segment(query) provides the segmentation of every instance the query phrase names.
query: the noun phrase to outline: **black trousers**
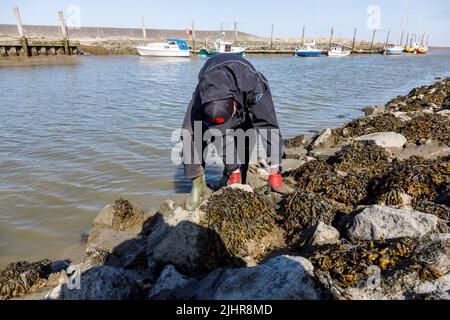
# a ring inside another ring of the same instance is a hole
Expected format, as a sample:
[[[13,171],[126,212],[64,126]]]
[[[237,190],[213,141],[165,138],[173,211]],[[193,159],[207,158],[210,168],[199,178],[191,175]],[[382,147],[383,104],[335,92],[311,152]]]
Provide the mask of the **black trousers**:
[[[222,146],[221,150],[216,150],[218,154],[222,159],[225,165],[224,170],[224,175],[228,176],[233,172],[240,169],[243,176],[244,183],[251,156],[257,142],[257,137],[255,133],[255,136],[251,138],[247,138],[246,137],[244,151],[237,147],[238,140],[235,136],[234,139],[230,139],[230,137],[222,136]],[[202,165],[188,164],[190,165],[185,164],[184,167],[185,176],[190,179],[194,179],[204,173],[204,169],[206,165],[205,160],[202,158]],[[253,128],[251,121],[245,121],[233,130],[240,130],[246,131]],[[227,149],[230,150],[230,148],[234,148],[233,159],[227,158]],[[203,142],[202,155],[203,157],[204,152],[208,146],[209,142]],[[256,131],[251,130],[252,136]],[[230,144],[234,144],[231,147]]]

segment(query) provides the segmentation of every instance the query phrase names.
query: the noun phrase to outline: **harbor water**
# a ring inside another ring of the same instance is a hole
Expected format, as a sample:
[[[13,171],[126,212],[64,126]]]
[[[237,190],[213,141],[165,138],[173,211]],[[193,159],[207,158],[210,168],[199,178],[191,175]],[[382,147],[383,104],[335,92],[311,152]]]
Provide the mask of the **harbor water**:
[[[201,58],[147,58],[135,56],[117,56],[103,57],[82,56],[78,57],[38,57],[29,59],[7,58],[0,60],[0,240],[0,269],[11,261],[69,257],[80,252],[80,236],[103,207],[122,195],[144,208],[157,206],[172,194],[189,192],[190,184],[182,176],[183,170],[171,162],[171,137],[173,130],[180,127],[187,106],[197,82],[197,74],[206,60]],[[383,103],[418,86],[434,82],[436,78],[450,75],[450,49],[435,49],[425,56],[404,55],[400,56],[365,55],[337,58],[297,58],[286,56],[251,56],[247,57],[270,81],[282,133],[287,138],[301,134],[312,135],[327,127],[335,127],[361,116],[361,109],[366,106]]]

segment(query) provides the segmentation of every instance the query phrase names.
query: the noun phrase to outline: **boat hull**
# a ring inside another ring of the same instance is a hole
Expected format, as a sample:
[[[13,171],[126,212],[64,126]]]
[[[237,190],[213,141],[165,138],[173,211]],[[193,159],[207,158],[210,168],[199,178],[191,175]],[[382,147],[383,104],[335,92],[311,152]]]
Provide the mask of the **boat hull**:
[[[295,51],[294,54],[299,57],[318,57],[322,55],[321,51]]]
[[[163,57],[186,57],[186,58],[190,56],[190,52],[187,50],[169,50],[155,49],[151,49],[143,47],[137,47],[138,53],[142,56]]]
[[[330,57],[339,57],[350,56],[351,53],[349,52],[343,53],[327,52],[327,55]]]
[[[402,48],[389,48],[382,51],[382,53],[386,55],[401,55],[403,53],[404,49]]]
[[[244,56],[245,52],[246,51],[241,51],[225,52],[209,51],[205,49],[201,49],[199,53],[200,56],[203,57],[211,57],[215,56],[219,54],[230,54],[235,55]]]
[[[429,50],[424,48],[420,48],[418,49],[417,50],[417,54],[426,54],[428,51]]]

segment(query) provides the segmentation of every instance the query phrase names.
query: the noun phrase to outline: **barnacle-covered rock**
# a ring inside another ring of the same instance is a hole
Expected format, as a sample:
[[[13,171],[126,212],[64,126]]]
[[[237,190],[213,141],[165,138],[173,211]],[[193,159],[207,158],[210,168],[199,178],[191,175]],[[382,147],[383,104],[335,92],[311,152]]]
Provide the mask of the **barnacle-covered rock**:
[[[46,280],[52,272],[51,261],[47,260],[44,260],[32,263],[24,261],[9,264],[4,270],[0,271],[0,299],[8,299],[20,296],[25,294],[31,290],[33,286],[37,286],[41,282]]]
[[[264,197],[258,194],[251,193],[240,190],[234,190],[227,188],[220,193],[212,196],[202,210],[206,213],[201,223],[215,231],[221,238],[225,246],[231,255],[239,257],[244,257],[248,255],[245,243],[251,240],[257,240],[262,238],[274,229],[276,221],[276,214],[274,209]]]

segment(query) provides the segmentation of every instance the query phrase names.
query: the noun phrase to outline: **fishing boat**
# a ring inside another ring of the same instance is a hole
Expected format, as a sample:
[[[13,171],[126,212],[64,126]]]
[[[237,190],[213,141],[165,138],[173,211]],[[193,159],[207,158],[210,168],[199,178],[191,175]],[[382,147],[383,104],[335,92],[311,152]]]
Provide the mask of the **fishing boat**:
[[[393,46],[391,47],[385,48],[381,50],[381,53],[387,55],[401,55],[403,53],[404,49],[403,47],[399,46]]]
[[[242,47],[236,47],[230,42],[224,41],[220,35],[219,35],[211,48],[202,48],[199,53],[201,57],[210,57],[214,56],[218,54],[233,54],[241,56],[245,56],[245,51],[246,49]]]
[[[318,49],[314,41],[310,43],[306,43],[302,46],[299,48],[294,50],[294,54],[295,56],[304,57],[317,57],[321,55],[322,53],[322,51]]]
[[[344,48],[344,46],[338,45],[333,45],[327,53],[328,56],[333,57],[337,57],[348,56],[351,54],[351,50]]]
[[[141,56],[166,57],[190,57],[190,51],[187,42],[183,40],[177,39],[166,39],[165,42],[159,43],[151,43],[145,46],[139,46],[136,48]]]

